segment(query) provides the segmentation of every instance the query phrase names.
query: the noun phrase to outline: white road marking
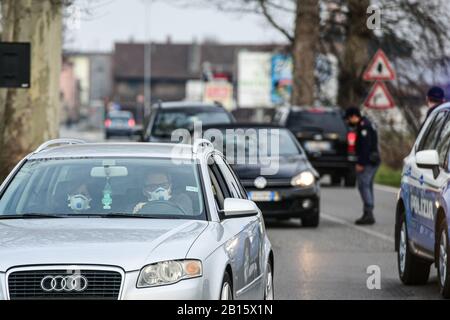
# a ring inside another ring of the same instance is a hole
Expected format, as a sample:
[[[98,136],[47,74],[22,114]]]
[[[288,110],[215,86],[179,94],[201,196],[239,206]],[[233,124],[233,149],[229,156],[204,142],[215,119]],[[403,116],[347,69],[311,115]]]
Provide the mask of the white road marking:
[[[381,191],[383,191],[391,193],[397,194],[399,190],[399,188],[396,188],[388,186],[381,185],[377,184],[375,184],[375,189]]]
[[[332,215],[321,212],[321,218],[323,218],[326,220],[337,223],[358,231],[385,241],[392,243],[394,243],[394,239],[387,235],[368,228],[369,227],[363,227],[352,224],[347,221]]]

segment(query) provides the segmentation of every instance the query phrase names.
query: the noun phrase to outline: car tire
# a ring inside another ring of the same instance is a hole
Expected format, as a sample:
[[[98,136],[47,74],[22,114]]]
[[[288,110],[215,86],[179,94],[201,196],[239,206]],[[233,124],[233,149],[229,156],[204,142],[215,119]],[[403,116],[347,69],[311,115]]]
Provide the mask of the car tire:
[[[225,272],[223,279],[221,292],[220,299],[221,300],[233,300],[233,291],[232,282],[229,274],[227,273],[229,272]]]
[[[356,182],[357,178],[356,177],[356,173],[352,171],[348,173],[347,173],[344,179],[345,187],[354,187],[356,186]]]
[[[312,228],[316,228],[319,226],[320,222],[320,214],[317,212],[313,213],[311,213],[311,215],[307,217],[304,217],[300,220],[302,220],[302,225],[303,227]]]
[[[442,296],[446,299],[450,299],[450,274],[448,266],[449,266],[449,245],[448,226],[445,218],[441,223],[439,227],[437,242],[437,264],[436,262],[438,277],[438,281],[440,289]]]
[[[264,300],[274,300],[274,290],[273,277],[273,273],[272,266],[270,262],[267,262],[266,273],[266,278],[264,290]]]
[[[397,259],[398,271],[400,279],[405,285],[422,285],[427,283],[429,277],[430,271],[431,263],[413,254],[410,249],[408,234],[405,220],[403,214],[400,223],[400,228],[395,232],[399,233],[396,235],[399,240],[399,247],[397,251]]]

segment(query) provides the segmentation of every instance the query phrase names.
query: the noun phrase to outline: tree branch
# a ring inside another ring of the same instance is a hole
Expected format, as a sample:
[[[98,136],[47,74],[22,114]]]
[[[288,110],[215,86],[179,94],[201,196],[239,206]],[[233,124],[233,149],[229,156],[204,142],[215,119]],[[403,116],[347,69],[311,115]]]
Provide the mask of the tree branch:
[[[273,27],[279,31],[292,43],[294,42],[294,36],[287,30],[277,23],[270,13],[269,13],[268,9],[266,5],[266,0],[258,0],[262,11],[262,13],[264,16]]]

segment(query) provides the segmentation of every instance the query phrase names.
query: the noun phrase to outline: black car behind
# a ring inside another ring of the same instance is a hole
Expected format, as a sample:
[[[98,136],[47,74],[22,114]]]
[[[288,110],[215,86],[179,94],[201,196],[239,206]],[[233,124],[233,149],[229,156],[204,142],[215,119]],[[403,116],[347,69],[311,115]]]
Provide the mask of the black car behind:
[[[209,127],[204,127],[203,137],[212,141],[216,148],[222,151],[240,179],[248,194],[249,199],[255,201],[265,217],[280,219],[300,218],[304,227],[315,227],[319,226],[320,199],[319,175],[309,162],[302,148],[291,132],[285,128],[268,125],[242,124],[231,124]],[[222,136],[217,138],[218,131]]]
[[[345,186],[354,187],[356,183],[355,165],[356,161],[355,150],[356,134],[349,130],[345,122],[340,108],[310,107],[289,107],[280,109],[276,114],[274,118],[274,122],[291,130],[303,147],[306,152],[311,163],[318,172],[322,175],[329,174],[333,184],[340,184],[343,178]]]
[[[210,104],[195,102],[164,102],[153,105],[151,112],[144,125],[144,131],[142,134],[142,141],[147,142],[170,142],[174,130],[183,129],[192,130],[195,122],[202,123],[203,126],[209,125],[235,123],[234,117],[220,104]]]

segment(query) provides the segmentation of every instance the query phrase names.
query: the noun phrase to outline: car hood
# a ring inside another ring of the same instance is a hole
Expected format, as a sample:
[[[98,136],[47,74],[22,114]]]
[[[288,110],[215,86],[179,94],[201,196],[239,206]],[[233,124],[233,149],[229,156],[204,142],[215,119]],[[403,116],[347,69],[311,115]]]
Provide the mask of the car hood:
[[[280,156],[278,165],[273,163],[272,168],[279,168],[275,174],[266,174],[261,170],[264,168],[268,168],[268,166],[263,164],[267,163],[264,158],[259,164],[237,164],[233,165],[233,168],[238,175],[240,179],[247,180],[256,178],[260,176],[264,176],[268,179],[290,179],[299,173],[306,170],[310,170],[315,173],[315,170],[311,166],[308,161],[305,157],[300,155],[301,156]]]
[[[172,259],[184,259],[190,247],[207,226],[209,222],[203,221],[181,220],[137,219],[99,219],[95,218],[77,219],[70,219],[8,220],[0,220],[0,272],[6,272],[10,267],[30,265],[78,264],[118,266],[127,271],[137,270],[150,263]]]

